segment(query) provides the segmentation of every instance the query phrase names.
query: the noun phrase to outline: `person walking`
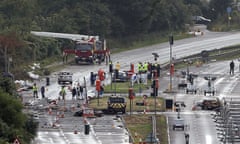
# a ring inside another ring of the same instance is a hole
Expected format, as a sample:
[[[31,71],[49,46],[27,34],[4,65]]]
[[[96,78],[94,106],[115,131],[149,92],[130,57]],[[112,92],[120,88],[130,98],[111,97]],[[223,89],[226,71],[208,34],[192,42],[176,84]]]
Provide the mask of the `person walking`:
[[[74,99],[77,93],[77,91],[75,87],[73,87],[72,92],[72,99]]]
[[[64,87],[63,85],[60,91],[59,95],[63,97],[62,98],[64,101],[65,99],[66,92]]]
[[[230,75],[234,75],[234,69],[235,65],[233,61],[233,59],[230,63]]]
[[[34,99],[37,98],[38,98],[38,89],[36,83],[34,83],[33,88],[33,95]]]
[[[41,92],[42,98],[45,98],[45,87],[43,85],[41,88]]]
[[[81,99],[83,99],[83,86],[81,84],[79,88]]]

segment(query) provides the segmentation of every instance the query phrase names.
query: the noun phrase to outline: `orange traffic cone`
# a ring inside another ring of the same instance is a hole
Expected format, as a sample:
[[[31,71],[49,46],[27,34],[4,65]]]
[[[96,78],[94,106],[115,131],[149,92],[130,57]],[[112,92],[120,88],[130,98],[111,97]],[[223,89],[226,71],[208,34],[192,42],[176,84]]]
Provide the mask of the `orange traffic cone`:
[[[71,106],[73,112],[74,110],[75,112],[75,107],[74,102]]]
[[[52,113],[52,109],[50,107],[48,110],[49,115],[53,114]]]
[[[87,121],[85,116],[84,119],[84,124],[87,124]]]
[[[61,118],[64,118],[64,111],[61,115]]]

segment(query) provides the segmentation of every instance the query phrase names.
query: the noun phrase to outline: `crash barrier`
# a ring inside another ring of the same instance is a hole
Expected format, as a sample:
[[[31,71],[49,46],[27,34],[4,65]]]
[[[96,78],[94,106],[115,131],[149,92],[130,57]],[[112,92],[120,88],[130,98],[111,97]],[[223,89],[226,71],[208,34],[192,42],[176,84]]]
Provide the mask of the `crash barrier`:
[[[210,52],[215,54],[208,55],[207,57],[204,55],[205,51],[203,51],[200,53],[196,54],[181,58],[177,59],[174,59],[174,64],[176,65],[182,63],[183,63],[187,60],[196,62],[196,66],[199,67],[205,62],[207,62],[212,59],[215,59],[223,57],[232,57],[240,54],[240,49],[235,47],[234,46],[231,50],[227,50],[227,51],[225,50],[230,48],[217,49],[211,50],[206,51],[209,53]],[[170,66],[168,62],[161,64],[161,70],[169,70]]]

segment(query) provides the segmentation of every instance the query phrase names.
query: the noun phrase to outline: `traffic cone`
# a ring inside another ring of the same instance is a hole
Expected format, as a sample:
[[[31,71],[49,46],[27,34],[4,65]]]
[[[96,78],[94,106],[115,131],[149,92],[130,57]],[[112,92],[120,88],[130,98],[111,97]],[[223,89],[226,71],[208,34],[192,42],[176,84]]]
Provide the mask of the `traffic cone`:
[[[61,117],[62,118],[64,118],[64,112],[62,112]]]
[[[75,107],[74,102],[71,106],[73,112],[74,110],[75,112]]]
[[[74,130],[74,134],[78,134],[78,131],[76,130]]]
[[[52,113],[52,109],[50,107],[48,110],[49,115],[53,114]]]
[[[84,124],[87,124],[87,121],[85,116],[84,119]]]

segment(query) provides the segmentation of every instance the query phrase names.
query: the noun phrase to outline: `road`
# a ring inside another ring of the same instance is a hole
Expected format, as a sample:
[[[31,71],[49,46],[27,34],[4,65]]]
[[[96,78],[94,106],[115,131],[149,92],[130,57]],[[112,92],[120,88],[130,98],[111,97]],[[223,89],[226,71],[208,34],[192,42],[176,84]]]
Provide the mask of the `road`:
[[[174,42],[172,49],[173,54],[176,58],[180,58],[188,55],[198,53],[204,50],[216,49],[221,48],[225,46],[235,45],[240,43],[238,38],[240,37],[240,33],[234,33],[236,32],[228,33],[216,33],[206,32],[206,34],[202,36],[181,40]],[[159,60],[161,65],[169,60],[169,43],[160,44],[150,46],[135,50],[128,51],[112,55],[112,60],[114,64],[119,61],[121,65],[121,69],[126,70],[130,70],[130,63],[134,63],[136,65],[138,61],[144,62],[142,61],[154,62],[154,59],[151,53],[155,52],[159,54],[160,58]],[[62,71],[70,71],[74,73],[73,77],[76,82],[83,84],[83,78],[86,78],[88,88],[93,89],[93,87],[90,87],[89,77],[91,72],[96,72],[100,68],[105,69],[103,70],[108,71],[108,67],[102,64],[103,65],[88,65],[78,66],[74,65],[65,67]],[[67,136],[70,132],[59,131],[53,133],[49,132],[45,133],[46,132],[39,132],[38,140],[44,137],[48,137],[48,139],[54,140],[53,142],[57,141],[59,143],[68,143],[70,139],[78,139],[79,137],[78,135],[74,135],[71,131],[71,136]],[[53,74],[50,78],[50,84],[47,88],[46,96],[51,99],[54,99],[58,98],[58,94],[60,87],[56,82],[56,75]],[[218,91],[219,95],[227,95],[225,94],[230,89],[228,89],[222,91]],[[180,93],[180,94],[175,97],[185,99],[184,95]],[[69,91],[67,94],[67,99],[70,100],[71,98],[71,94]],[[94,141],[96,143],[100,142],[95,138],[93,137],[89,139]],[[221,72],[221,67],[211,70],[214,72],[218,70]],[[186,116],[186,119],[188,119],[192,122],[191,118],[195,118],[191,116]],[[209,118],[208,114],[202,114],[206,119],[210,119]],[[60,138],[56,139],[55,134],[59,136],[60,135],[65,134]],[[189,140],[194,140],[197,136],[191,136]],[[227,87],[231,88],[232,82],[229,84],[227,84]],[[206,73],[211,73],[208,67]],[[200,81],[200,85],[205,83],[204,81]],[[205,125],[211,121],[211,119],[204,124],[201,125]],[[182,138],[182,134],[175,139]],[[193,103],[190,99],[187,103]],[[221,84],[220,79],[217,83]],[[226,88],[226,84],[222,86]],[[203,138],[200,137],[200,142]],[[225,70],[226,74],[228,70]],[[41,83],[44,84],[44,81]],[[190,128],[191,130],[191,123]]]
[[[205,96],[203,92],[207,85],[207,81],[202,77],[211,75],[210,76],[217,78],[214,83],[216,90],[216,95],[213,97],[224,98],[229,98],[238,97],[239,89],[240,84],[239,79],[240,74],[238,70],[238,66],[236,66],[237,71],[234,76],[229,76],[229,65],[230,61],[225,61],[223,62],[218,62],[206,65],[204,65],[200,68],[190,67],[190,71],[199,76],[195,81],[195,83],[197,86],[198,90],[197,94],[188,94],[183,90],[178,90],[177,89],[178,93],[168,97],[174,98],[178,101],[184,101],[187,107],[182,110],[181,115],[183,119],[185,119],[187,127],[185,131],[180,130],[174,131],[172,130],[173,120],[177,118],[177,113],[173,114],[173,113],[168,114],[169,125],[170,137],[170,144],[185,144],[185,140],[184,133],[190,133],[190,143],[199,144],[213,144],[220,143],[217,137],[216,124],[213,120],[210,114],[215,112],[209,111],[201,111],[203,110],[196,111],[192,111],[192,107],[194,102],[198,101],[204,97],[209,97]],[[178,81],[175,76],[175,88]],[[235,64],[238,65],[238,61],[235,60]],[[212,97],[214,96],[209,96]]]

